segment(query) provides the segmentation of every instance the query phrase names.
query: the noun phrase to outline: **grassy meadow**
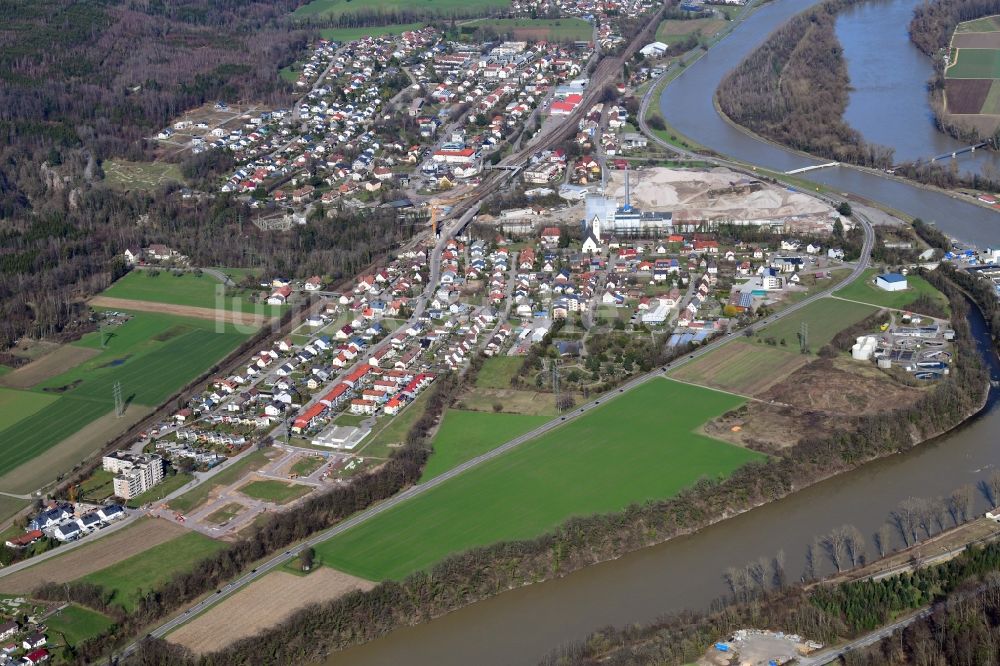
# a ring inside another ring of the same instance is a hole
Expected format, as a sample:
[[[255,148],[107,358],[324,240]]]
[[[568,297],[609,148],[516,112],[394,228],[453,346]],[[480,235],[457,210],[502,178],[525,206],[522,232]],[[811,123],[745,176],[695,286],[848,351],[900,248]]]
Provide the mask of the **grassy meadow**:
[[[447,555],[498,541],[532,538],[574,516],[621,510],[633,503],[670,497],[704,477],[722,477],[761,455],[697,434],[696,429],[710,419],[743,403],[735,396],[657,378],[508,453],[467,472],[317,547],[323,563],[372,580],[396,579],[434,564]]]

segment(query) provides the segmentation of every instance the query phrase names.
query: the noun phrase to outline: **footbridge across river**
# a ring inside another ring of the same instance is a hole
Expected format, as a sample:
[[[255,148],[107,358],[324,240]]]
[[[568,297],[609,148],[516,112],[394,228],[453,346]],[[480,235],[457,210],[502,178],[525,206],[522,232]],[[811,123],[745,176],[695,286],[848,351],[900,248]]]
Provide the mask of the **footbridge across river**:
[[[968,153],[973,153],[978,149],[992,145],[990,141],[984,141],[977,144],[964,147],[957,150],[940,154],[929,159],[916,160],[913,164],[916,165],[933,163],[937,161],[950,158],[954,159],[963,154]],[[893,166],[894,170],[902,165]]]
[[[793,175],[807,172],[820,169],[839,166],[840,162],[832,162],[821,164],[808,166],[792,170],[785,172],[785,175]]]

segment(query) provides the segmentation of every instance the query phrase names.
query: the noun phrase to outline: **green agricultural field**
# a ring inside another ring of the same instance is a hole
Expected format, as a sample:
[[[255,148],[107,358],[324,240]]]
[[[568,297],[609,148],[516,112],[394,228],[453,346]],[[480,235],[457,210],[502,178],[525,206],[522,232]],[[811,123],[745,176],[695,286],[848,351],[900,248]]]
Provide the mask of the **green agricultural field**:
[[[1000,78],[1000,50],[988,49],[961,48],[957,50],[957,56],[955,61],[946,71],[946,77],[956,79],[993,79]]]
[[[53,643],[75,646],[106,631],[113,623],[111,619],[101,613],[72,604],[44,620]]]
[[[239,488],[238,491],[249,497],[279,504],[285,504],[305,495],[311,490],[311,486],[283,482],[283,481],[269,479],[253,481]]]
[[[0,432],[0,475],[6,474],[22,464],[27,462],[113,409],[109,394],[109,402],[100,402],[64,395],[46,408]]]
[[[357,40],[367,36],[376,37],[384,35],[397,35],[422,28],[426,24],[419,23],[398,24],[353,28],[328,28],[320,30],[320,35],[325,39],[340,42],[345,42]],[[292,81],[297,80],[297,73]]]
[[[896,292],[888,292],[874,286],[874,280],[879,271],[872,269],[867,269],[863,275],[852,283],[834,293],[838,297],[896,309],[904,309],[921,295],[927,295],[939,304],[945,311],[949,311],[949,305],[946,297],[923,278],[917,275],[907,275],[908,288],[904,291]]]
[[[446,412],[444,418],[433,441],[433,452],[428,461],[422,476],[422,481],[428,480],[464,462],[484,453],[549,421],[551,417],[514,414],[466,411],[451,409]]]
[[[19,390],[0,388],[0,432],[21,420],[43,409],[57,400],[57,396],[40,394],[35,392]]]
[[[671,45],[682,42],[696,34],[706,38],[716,35],[727,23],[726,19],[714,18],[704,18],[684,20],[676,19],[668,19],[661,22],[656,31],[656,40]]]
[[[165,477],[163,481],[151,489],[127,501],[127,506],[131,508],[138,508],[144,505],[158,501],[170,494],[178,490],[193,479],[192,475],[185,473],[177,473],[172,475]]]
[[[113,386],[115,381],[120,381],[126,401],[155,407],[189,381],[203,372],[238,346],[247,336],[230,329],[223,333],[215,333],[215,322],[149,313],[140,313],[105,336],[107,345],[102,352],[66,372],[42,382],[31,390],[46,399],[55,398],[41,409],[0,431],[0,475],[5,474],[50,448],[112,410],[114,405]],[[95,332],[87,335],[75,344],[92,348],[100,348],[99,334]]]
[[[26,507],[30,503],[29,500],[23,500],[3,495],[0,495],[0,523],[10,518]]]
[[[206,501],[209,495],[214,488],[233,484],[248,473],[264,466],[269,460],[264,450],[254,452],[218,473],[192,490],[170,501],[168,505],[172,510],[186,513],[199,506]]]
[[[167,581],[177,573],[190,569],[194,563],[225,547],[223,543],[196,532],[189,532],[117,563],[112,566],[85,576],[78,581],[99,585],[114,595],[112,601],[128,611],[133,610],[140,591],[147,592]]]
[[[991,32],[1000,31],[1000,16],[991,16],[960,23],[956,26],[956,32],[963,33],[968,33]]]
[[[985,100],[979,112],[982,114],[995,115],[1000,115],[1000,80],[994,80],[990,83],[990,87]]]
[[[759,338],[772,337],[779,341],[785,338],[787,348],[794,350],[799,346],[799,335],[802,323],[807,322],[808,346],[814,353],[828,343],[836,333],[874,312],[876,307],[832,298],[824,298],[810,304],[797,312],[784,317],[776,322],[756,331]]]
[[[728,394],[657,378],[592,410],[589,414],[467,472],[317,547],[323,563],[372,580],[396,579],[434,564],[449,554],[498,541],[533,538],[572,517],[620,510],[631,504],[669,497],[703,477],[722,477],[762,455],[697,434],[696,429],[710,419],[740,405],[744,401]]]
[[[510,7],[510,0],[315,0],[295,10],[291,15],[293,19],[325,18],[338,16],[342,14],[351,13],[405,10],[450,16],[455,14],[476,15],[483,15],[494,9],[506,9]]]
[[[498,35],[510,34],[516,39],[522,39],[526,41],[546,40],[567,42],[576,41],[593,41],[593,27],[589,22],[575,18],[543,19],[490,19],[479,19],[461,24],[462,30],[484,27],[491,27]]]
[[[671,376],[679,380],[735,392],[744,395],[757,395],[807,362],[809,357],[803,356],[793,342],[791,347],[770,346],[752,343],[742,340],[734,340],[711,352],[679,367],[671,372]]]
[[[163,162],[131,162],[123,160],[106,160],[102,166],[107,184],[117,189],[130,190],[151,190],[171,182],[185,183],[178,164]]]
[[[215,277],[207,274],[197,275],[188,271],[177,275],[168,271],[133,270],[102,292],[101,296],[212,309],[220,308],[229,311],[238,311],[250,313],[260,313],[266,316],[280,316],[283,307],[251,302],[250,298],[253,292],[237,288],[226,289]]]
[[[525,358],[512,356],[497,356],[486,359],[476,378],[476,386],[480,388],[507,389],[511,388],[511,381],[523,364]]]

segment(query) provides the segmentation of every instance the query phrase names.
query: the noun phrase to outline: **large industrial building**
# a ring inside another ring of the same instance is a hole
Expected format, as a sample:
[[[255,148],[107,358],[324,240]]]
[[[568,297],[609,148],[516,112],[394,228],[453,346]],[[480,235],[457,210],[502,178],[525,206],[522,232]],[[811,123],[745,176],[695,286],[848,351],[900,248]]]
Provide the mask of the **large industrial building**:
[[[590,229],[599,228],[598,236],[633,237],[641,237],[668,234],[673,231],[671,212],[643,212],[631,205],[629,173],[626,169],[625,178],[625,203],[619,207],[616,199],[600,194],[588,194],[585,200],[584,235],[586,239]],[[596,218],[598,224],[593,224]]]

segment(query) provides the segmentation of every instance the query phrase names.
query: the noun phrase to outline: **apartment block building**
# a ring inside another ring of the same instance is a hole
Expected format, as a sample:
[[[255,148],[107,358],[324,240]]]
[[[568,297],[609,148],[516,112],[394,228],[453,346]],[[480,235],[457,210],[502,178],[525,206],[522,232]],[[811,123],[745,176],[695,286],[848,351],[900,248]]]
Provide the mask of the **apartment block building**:
[[[113,481],[115,495],[126,500],[130,499],[152,488],[162,481],[164,477],[164,460],[158,455],[153,454],[135,455],[122,452],[118,452],[105,456],[102,460],[102,467],[116,475]]]

